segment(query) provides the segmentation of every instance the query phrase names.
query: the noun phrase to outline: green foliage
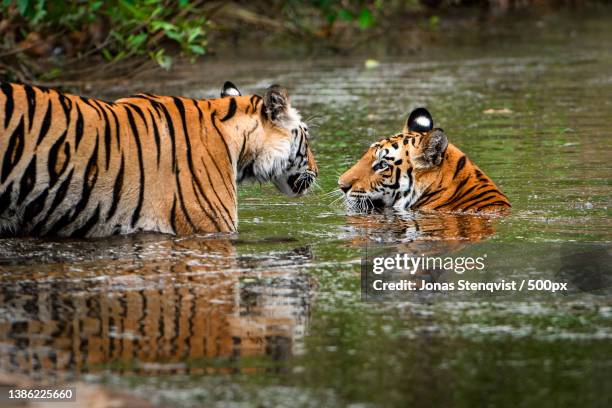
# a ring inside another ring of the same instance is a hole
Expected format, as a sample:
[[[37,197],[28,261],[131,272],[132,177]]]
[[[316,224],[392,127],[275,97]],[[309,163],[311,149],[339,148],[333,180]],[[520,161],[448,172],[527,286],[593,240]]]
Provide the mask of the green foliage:
[[[310,8],[318,11],[329,24],[333,24],[337,21],[341,21],[347,23],[356,23],[362,29],[367,29],[373,26],[375,22],[375,12],[383,7],[383,2],[380,0],[375,1],[355,0],[346,1],[326,0],[310,0],[306,2],[286,2],[288,7],[296,9],[297,3],[306,3]]]
[[[93,54],[98,53],[111,62],[134,56],[149,56],[164,68],[170,68],[172,60],[168,52],[170,48],[177,48],[186,55],[196,56],[206,53],[208,24],[197,8],[185,0],[176,1],[158,0],[84,0],[78,1],[46,0],[2,0],[0,7],[0,14],[4,20],[9,20],[13,28],[12,37],[15,44],[28,38],[28,34],[35,33],[50,43],[48,48],[60,53]],[[78,50],[70,50],[64,45],[59,37],[59,33],[78,45]],[[1,44],[6,48],[7,44]]]

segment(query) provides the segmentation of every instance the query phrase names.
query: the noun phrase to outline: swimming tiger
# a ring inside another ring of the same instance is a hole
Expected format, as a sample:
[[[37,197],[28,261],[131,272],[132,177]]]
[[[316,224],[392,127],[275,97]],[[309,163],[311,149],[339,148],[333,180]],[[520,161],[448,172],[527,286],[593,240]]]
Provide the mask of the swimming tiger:
[[[299,196],[306,192],[317,176],[317,167],[308,140],[308,128],[290,103],[287,91],[276,85],[269,87],[264,96],[243,96],[229,80],[224,85],[220,98],[200,100],[144,93],[110,102],[71,95],[39,87],[0,82],[0,234],[5,235],[96,237],[145,231],[182,235],[201,232],[231,232],[237,230],[237,183],[249,180],[274,183],[280,191],[290,196]]]
[[[381,140],[371,145],[359,161],[339,178],[339,187],[344,193],[349,208],[366,211],[376,208],[392,207],[398,210],[435,210],[451,212],[485,213],[506,212],[510,207],[509,200],[488,176],[481,171],[461,150],[449,143],[446,135],[442,129],[433,127],[432,115],[425,108],[418,108],[410,114],[402,133]]]

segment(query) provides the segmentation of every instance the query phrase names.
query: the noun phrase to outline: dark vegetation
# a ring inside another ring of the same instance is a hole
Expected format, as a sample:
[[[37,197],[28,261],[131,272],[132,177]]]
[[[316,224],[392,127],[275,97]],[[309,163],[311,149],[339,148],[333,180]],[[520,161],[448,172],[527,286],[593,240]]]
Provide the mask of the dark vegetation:
[[[482,16],[492,16],[527,7],[555,7],[561,5],[581,5],[598,1],[576,0],[366,0],[273,0],[269,1],[249,0],[238,1],[134,0],[0,0],[0,78],[46,84],[82,77],[123,75],[145,69],[170,69],[177,58],[192,60],[215,51],[223,43],[256,33],[285,38],[291,43],[309,44],[333,52],[348,52],[366,38],[384,34],[394,24],[408,23],[417,30],[436,30],[442,18],[460,9]]]

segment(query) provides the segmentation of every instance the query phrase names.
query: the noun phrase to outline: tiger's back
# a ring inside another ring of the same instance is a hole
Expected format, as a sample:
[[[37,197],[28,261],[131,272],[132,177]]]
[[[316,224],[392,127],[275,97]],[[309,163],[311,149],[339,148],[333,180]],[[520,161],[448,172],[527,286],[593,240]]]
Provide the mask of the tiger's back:
[[[189,154],[185,129],[176,126],[179,115],[179,104],[195,103],[176,99],[172,105],[162,98],[128,98],[112,103],[70,95],[24,85],[2,84],[0,119],[3,127],[0,143],[0,169],[0,208],[3,229],[22,234],[86,236],[152,230],[172,233],[187,226],[175,224],[184,220],[176,215],[177,199],[185,206],[184,193],[179,188],[172,204],[161,198],[179,177],[180,171],[174,172],[184,159],[180,153]],[[225,228],[230,230],[235,214],[227,211]],[[155,217],[156,213],[169,214],[165,217]],[[185,115],[194,116],[191,108]],[[236,187],[230,186],[230,195]]]
[[[425,173],[420,176],[423,188],[420,192],[419,198],[409,205],[411,209],[431,210],[450,212],[505,212],[511,207],[507,198],[491,179],[483,172],[460,150],[456,146],[449,144],[444,154],[444,159],[439,170],[430,174]]]

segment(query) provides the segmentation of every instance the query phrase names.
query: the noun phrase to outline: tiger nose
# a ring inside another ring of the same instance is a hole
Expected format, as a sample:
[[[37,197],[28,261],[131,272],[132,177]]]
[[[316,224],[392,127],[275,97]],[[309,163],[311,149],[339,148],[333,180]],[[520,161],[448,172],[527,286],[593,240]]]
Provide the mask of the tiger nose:
[[[352,185],[352,184],[344,182],[345,181],[339,180],[338,183],[340,189],[345,193],[346,193],[351,189]]]

